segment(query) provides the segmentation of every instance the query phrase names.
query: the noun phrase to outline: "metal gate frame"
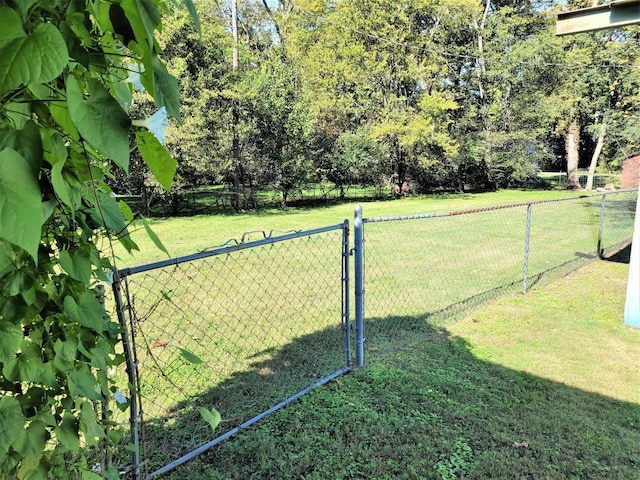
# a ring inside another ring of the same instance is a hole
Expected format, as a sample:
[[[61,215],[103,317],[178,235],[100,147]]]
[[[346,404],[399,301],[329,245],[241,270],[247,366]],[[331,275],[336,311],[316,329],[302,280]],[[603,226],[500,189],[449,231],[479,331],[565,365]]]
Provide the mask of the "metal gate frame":
[[[245,242],[246,233],[240,241],[232,240],[220,247],[201,251],[197,253],[134,267],[121,269],[113,271],[113,289],[117,316],[121,329],[127,376],[130,390],[130,414],[129,418],[131,443],[135,446],[131,455],[133,480],[150,479],[166,473],[250,426],[294,401],[315,388],[322,385],[351,370],[352,366],[350,310],[350,278],[349,265],[352,252],[349,247],[349,220],[345,219],[343,223],[309,230],[297,231],[275,236],[273,231],[268,233],[262,232],[264,239]],[[153,472],[145,474],[142,468],[146,459],[141,459],[141,453],[145,447],[141,433],[143,424],[142,411],[142,398],[140,390],[140,378],[135,339],[135,318],[133,314],[129,294],[128,277],[135,274],[239,251],[284,242],[303,237],[308,237],[336,230],[342,230],[341,252],[342,266],[342,301],[341,326],[343,350],[343,366],[337,370],[236,427],[200,446],[196,449]]]

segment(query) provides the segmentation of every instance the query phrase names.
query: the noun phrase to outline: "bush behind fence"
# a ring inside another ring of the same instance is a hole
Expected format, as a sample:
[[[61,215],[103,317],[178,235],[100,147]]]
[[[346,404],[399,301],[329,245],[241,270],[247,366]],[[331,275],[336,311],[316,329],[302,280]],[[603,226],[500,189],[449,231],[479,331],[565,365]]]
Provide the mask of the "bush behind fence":
[[[356,301],[349,285],[359,285],[353,266],[355,248],[349,238],[349,222],[305,232],[244,235],[241,241],[189,256],[122,270],[115,292],[121,321],[129,333],[129,381],[133,388],[132,439],[140,447],[133,463],[138,478],[151,478],[173,468],[319,384],[347,371],[358,357],[357,338],[350,322]],[[614,252],[631,239],[637,191],[617,191],[603,194],[550,201],[444,213],[388,218],[365,218],[362,224],[364,236],[364,274],[360,281],[365,294],[364,325],[366,356],[384,355],[387,348],[422,339],[422,327],[435,322],[441,324],[483,302],[507,293],[522,291],[561,276],[590,260]],[[223,420],[214,435],[200,414],[200,407],[219,410]]]

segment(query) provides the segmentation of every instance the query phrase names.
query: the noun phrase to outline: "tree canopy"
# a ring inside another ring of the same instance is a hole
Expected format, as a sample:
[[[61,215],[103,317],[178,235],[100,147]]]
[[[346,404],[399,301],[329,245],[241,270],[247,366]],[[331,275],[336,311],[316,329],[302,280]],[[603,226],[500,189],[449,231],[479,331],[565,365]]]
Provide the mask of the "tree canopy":
[[[168,148],[179,161],[179,183],[188,186],[225,182],[231,191],[242,188],[247,206],[258,187],[270,187],[282,192],[284,206],[290,193],[308,183],[330,182],[343,191],[350,184],[390,186],[396,195],[429,191],[497,188],[525,185],[535,180],[535,170],[546,169],[569,171],[569,186],[577,187],[577,167],[587,167],[598,150],[601,170],[618,169],[628,154],[638,149],[638,28],[626,28],[565,38],[554,36],[556,13],[569,7],[555,2],[474,0],[411,0],[401,3],[379,0],[358,2],[303,0],[271,2],[244,0],[238,2],[240,69],[233,73],[229,5],[198,2],[203,20],[201,37],[182,19],[171,23],[163,35],[170,69],[179,77],[186,129],[168,131]],[[595,148],[602,136],[602,149]]]

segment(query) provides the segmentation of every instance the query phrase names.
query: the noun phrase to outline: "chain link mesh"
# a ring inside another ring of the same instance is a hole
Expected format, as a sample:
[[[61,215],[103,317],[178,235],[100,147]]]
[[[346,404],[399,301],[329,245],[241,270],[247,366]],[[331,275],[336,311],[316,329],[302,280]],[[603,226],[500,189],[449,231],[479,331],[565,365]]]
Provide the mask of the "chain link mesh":
[[[280,242],[266,243],[191,259],[125,275],[123,292],[139,379],[142,458],[147,474],[189,453],[213,438],[213,433],[198,411],[202,407],[219,410],[223,420],[215,435],[231,431],[272,406],[349,364],[349,338],[344,339],[353,292],[349,292],[348,225],[313,232],[305,232]],[[565,274],[600,255],[609,256],[629,243],[633,230],[637,190],[549,201],[434,214],[364,220],[364,277],[367,355],[382,355],[386,337],[394,336],[393,347],[421,338],[421,327],[445,323],[474,307],[506,293],[521,292]],[[242,245],[251,243],[251,235],[245,234]]]
[[[201,446],[216,436],[232,429],[327,375],[344,367],[342,327],[343,230],[339,228],[326,232],[304,235],[282,242],[264,244],[130,275],[125,278],[126,296],[139,378],[142,455],[148,471],[153,471]],[[223,420],[214,434],[200,415],[200,407],[219,410]],[[250,242],[252,237],[245,235],[242,242]]]
[[[603,207],[602,212],[602,220],[600,246],[600,252],[603,257],[608,257],[617,252],[621,247],[625,246],[633,232],[638,190],[623,190],[623,191],[604,193],[602,203]]]
[[[383,347],[385,336],[405,334],[410,341],[426,318],[431,323],[443,323],[488,300],[510,292],[520,292],[542,282],[548,282],[597,257],[599,248],[606,253],[615,251],[631,240],[637,191],[620,191],[597,195],[528,204],[511,205],[437,214],[364,220],[365,252],[365,308],[367,349],[375,351]],[[527,236],[527,218],[530,210],[529,236]],[[604,220],[600,231],[601,212]]]

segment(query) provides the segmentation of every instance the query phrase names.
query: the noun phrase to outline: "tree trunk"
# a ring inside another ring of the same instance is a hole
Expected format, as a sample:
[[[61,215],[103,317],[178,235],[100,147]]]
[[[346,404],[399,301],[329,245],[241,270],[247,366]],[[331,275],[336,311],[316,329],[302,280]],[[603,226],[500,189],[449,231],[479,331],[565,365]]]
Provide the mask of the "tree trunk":
[[[239,141],[237,131],[237,124],[239,119],[238,110],[235,104],[235,98],[232,113],[232,153],[233,185],[231,195],[231,206],[235,211],[239,211],[240,207],[239,195],[240,193],[240,158]]]
[[[594,176],[598,161],[600,155],[603,147],[606,133],[606,124],[602,123],[596,147],[592,157],[591,162],[589,168],[587,181],[585,189],[590,192],[593,188],[593,184]]]
[[[232,157],[233,179],[233,185],[231,195],[231,206],[236,211],[240,210],[239,194],[240,186],[240,168],[239,141],[237,131],[237,126],[239,118],[238,109],[236,103],[237,101],[234,97],[232,109]],[[232,16],[231,20],[232,24],[233,47],[232,58],[232,68],[235,76],[239,69],[238,44],[237,9],[237,0],[231,0]]]
[[[477,31],[478,65],[479,69],[478,76],[478,86],[480,106],[479,110],[483,125],[483,134],[486,144],[485,146],[484,159],[487,166],[491,165],[493,153],[491,133],[492,129],[491,120],[488,114],[489,104],[489,100],[486,94],[484,83],[486,76],[486,66],[484,54],[484,38],[483,34],[487,24],[488,17],[491,7],[491,0],[486,0],[482,17],[479,22],[474,17],[474,26]]]
[[[280,45],[284,45],[284,41],[278,22],[275,17],[267,1],[268,0],[262,0],[262,3],[268,15],[272,21],[274,26],[275,31],[278,37]]]
[[[565,144],[567,163],[567,189],[581,189],[578,176],[579,153],[580,137],[580,125],[577,115],[573,115],[573,116],[565,134]]]

